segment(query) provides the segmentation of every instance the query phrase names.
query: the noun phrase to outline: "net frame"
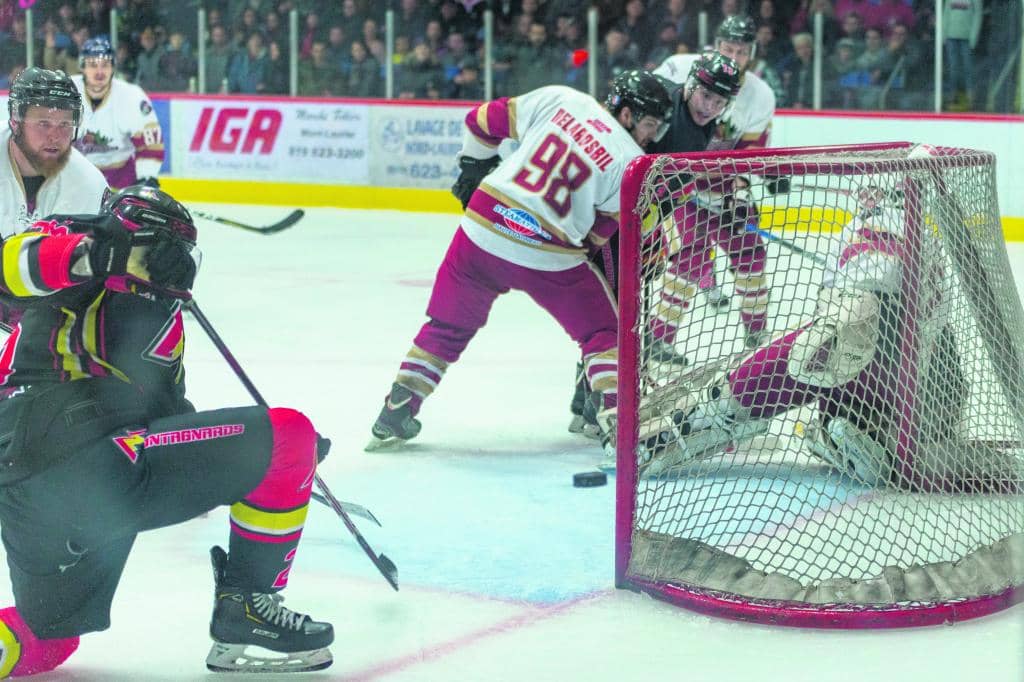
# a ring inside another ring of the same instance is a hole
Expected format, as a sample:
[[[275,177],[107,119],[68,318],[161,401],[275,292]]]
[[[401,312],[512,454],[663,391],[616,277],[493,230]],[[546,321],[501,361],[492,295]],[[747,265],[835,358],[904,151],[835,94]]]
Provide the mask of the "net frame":
[[[617,470],[616,483],[615,575],[616,587],[646,592],[660,599],[708,615],[743,621],[796,627],[862,629],[922,626],[966,620],[988,615],[1024,601],[1024,571],[1017,570],[1010,585],[983,594],[908,603],[812,603],[797,600],[750,597],[738,592],[709,588],[695,582],[654,580],[629,573],[633,552],[639,481],[636,455],[640,426],[641,316],[642,277],[640,260],[642,219],[637,202],[657,161],[667,156],[685,161],[691,171],[714,171],[728,158],[730,172],[795,176],[819,174],[827,162],[828,173],[858,175],[870,172],[896,172],[907,169],[906,160],[885,158],[885,154],[905,152],[916,145],[909,142],[882,143],[723,151],[638,157],[631,162],[623,178],[620,209],[619,332],[619,392],[616,429]],[[918,478],[912,465],[917,445],[911,415],[917,394],[912,367],[916,361],[914,344],[907,342],[917,331],[909,327],[903,335],[899,396],[903,403],[897,447],[903,475],[927,492],[931,484]],[[908,316],[915,320],[917,300],[910,283],[922,265],[921,230],[910,224],[912,215],[920,215],[920,188],[911,180],[904,188],[907,257],[901,287],[907,298]],[[993,154],[937,147],[931,177],[941,199],[950,200],[940,169],[966,165],[994,165]],[[995,301],[991,295],[991,282],[984,282],[966,293],[975,310],[997,313],[981,320],[985,337],[1007,338],[1011,332]],[[997,353],[995,371],[1018,414],[1024,414],[1020,357],[999,358]],[[969,244],[953,256],[974,276],[987,276]],[[1000,549],[1007,561],[1024,567],[1023,540],[1017,536]],[[879,152],[879,159],[845,163],[842,154]],[[822,156],[821,165],[803,159],[793,162],[792,157]]]

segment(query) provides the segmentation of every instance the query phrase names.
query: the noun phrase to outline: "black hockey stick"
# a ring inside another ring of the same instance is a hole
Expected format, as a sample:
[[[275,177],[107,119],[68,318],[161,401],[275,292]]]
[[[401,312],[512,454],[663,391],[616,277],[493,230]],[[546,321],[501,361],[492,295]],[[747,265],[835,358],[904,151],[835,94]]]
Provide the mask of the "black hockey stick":
[[[383,554],[376,554],[354,524],[343,506],[334,496],[319,474],[314,474],[314,481],[326,502],[342,520],[346,527],[378,570],[396,592],[399,588],[397,580],[397,568],[393,562]],[[194,299],[188,299],[183,305],[194,317],[257,404],[264,407],[269,406],[262,396],[196,303]]]
[[[194,209],[189,209],[190,213],[196,217],[252,232],[267,235],[278,233],[292,226],[304,217],[304,210],[300,209],[296,209],[283,219],[270,225],[262,226],[255,226]]]

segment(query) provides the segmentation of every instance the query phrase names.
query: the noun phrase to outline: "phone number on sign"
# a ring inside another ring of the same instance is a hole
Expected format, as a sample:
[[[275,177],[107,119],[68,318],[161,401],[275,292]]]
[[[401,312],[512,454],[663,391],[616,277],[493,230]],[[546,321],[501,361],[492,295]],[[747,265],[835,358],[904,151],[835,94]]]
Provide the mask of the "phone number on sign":
[[[339,147],[318,147],[289,146],[288,153],[290,157],[313,158],[342,159],[360,159],[364,157],[367,152],[363,149],[358,149]]]

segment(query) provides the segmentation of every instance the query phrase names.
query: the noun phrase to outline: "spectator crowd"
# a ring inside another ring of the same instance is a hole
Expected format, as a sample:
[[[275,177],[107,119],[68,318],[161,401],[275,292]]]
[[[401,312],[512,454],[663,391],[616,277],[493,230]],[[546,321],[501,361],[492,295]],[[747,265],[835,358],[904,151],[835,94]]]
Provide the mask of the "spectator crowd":
[[[78,73],[78,50],[88,37],[110,33],[110,9],[117,9],[118,74],[150,91],[185,91],[198,82],[198,7],[205,7],[207,20],[204,74],[207,93],[286,94],[289,89],[289,11],[298,9],[298,94],[308,96],[383,97],[387,53],[383,28],[386,8],[395,10],[395,42],[392,54],[397,98],[482,100],[483,12],[488,6],[495,12],[494,83],[496,96],[511,95],[556,82],[586,90],[588,73],[586,11],[593,4],[600,10],[598,80],[604,85],[624,69],[653,68],[671,54],[698,51],[698,13],[707,12],[709,34],[724,17],[745,12],[758,25],[756,57],[751,67],[774,89],[780,107],[804,108],[813,105],[814,14],[823,14],[823,105],[828,108],[887,109],[931,109],[934,84],[935,17],[933,0],[759,0],[415,0],[220,0],[161,2],[146,0],[43,0],[34,4],[34,35],[27,36],[24,13],[14,0],[0,0],[0,89],[24,66],[29,42],[37,64]],[[1010,110],[1016,105],[1015,77],[1004,78],[1002,91],[989,96],[1013,54],[1020,51],[1020,0],[944,0],[943,32],[945,108],[952,110],[983,109]]]

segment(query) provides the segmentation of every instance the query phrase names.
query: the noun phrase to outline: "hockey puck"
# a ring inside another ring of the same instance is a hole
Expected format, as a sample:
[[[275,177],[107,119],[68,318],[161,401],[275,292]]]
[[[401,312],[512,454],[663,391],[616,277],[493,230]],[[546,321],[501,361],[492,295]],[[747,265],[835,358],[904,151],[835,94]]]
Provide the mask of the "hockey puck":
[[[604,472],[598,471],[589,471],[573,474],[573,487],[597,487],[606,485],[607,481],[607,476]]]

